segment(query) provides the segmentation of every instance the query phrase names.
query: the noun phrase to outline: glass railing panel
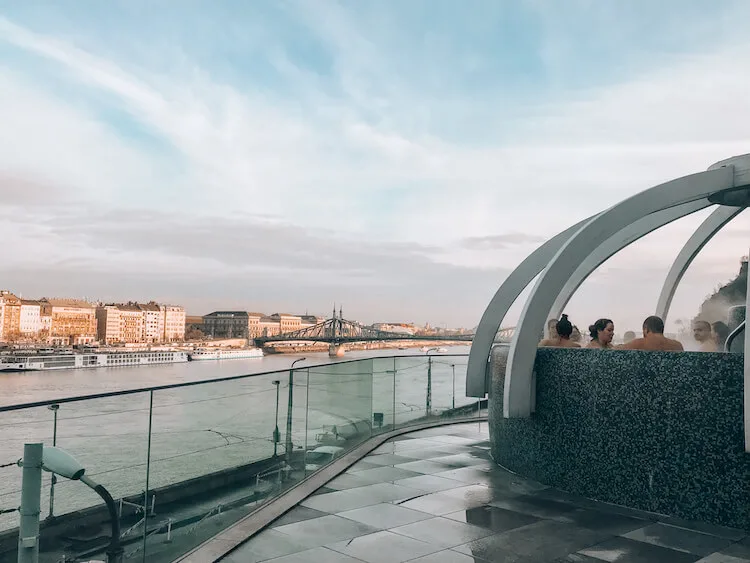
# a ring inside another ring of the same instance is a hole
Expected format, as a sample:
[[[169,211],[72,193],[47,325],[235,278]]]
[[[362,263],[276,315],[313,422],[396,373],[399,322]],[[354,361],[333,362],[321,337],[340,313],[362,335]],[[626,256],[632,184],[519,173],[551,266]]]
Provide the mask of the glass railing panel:
[[[172,561],[256,509],[262,503],[290,484],[296,473],[287,467],[284,445],[287,410],[288,372],[154,391],[152,434],[149,469],[149,487],[156,500],[154,515],[149,517],[147,542],[144,554],[132,553],[150,562]],[[304,426],[304,393],[306,381],[303,373],[294,383],[293,426]],[[279,442],[274,442],[277,407],[278,395]],[[295,465],[291,450],[289,460]]]
[[[396,409],[395,400],[396,378],[396,358],[392,357],[385,358],[375,358],[372,360],[373,364],[373,410],[372,429],[374,434],[393,429],[395,426],[395,419]]]
[[[20,505],[22,469],[15,463],[23,456],[25,443],[40,443],[51,444],[53,431],[53,413],[45,407],[37,407],[20,410],[0,412],[0,466],[0,512],[0,533],[19,527],[19,513],[12,511]],[[50,482],[50,474],[42,474],[41,504],[42,518],[48,514]]]
[[[373,404],[373,375],[374,363],[371,358],[356,361],[337,363],[309,369],[309,387],[307,421],[307,462],[308,470],[314,469],[332,456],[335,457],[372,435]],[[319,458],[313,464],[312,457]]]
[[[428,382],[427,376],[430,359],[427,355],[396,357],[396,390],[395,394],[396,412],[395,418],[397,427],[424,419],[426,413]]]
[[[445,418],[466,417],[477,410],[477,399],[465,397],[465,383],[468,358],[463,356],[435,355],[430,357],[429,371],[431,375],[431,415]]]
[[[120,508],[120,499],[124,499],[120,524],[123,531],[143,518],[143,509],[138,515],[135,507],[144,504],[143,493],[145,489],[148,431],[149,392],[54,404],[0,413],[1,451],[11,458],[22,458],[25,443],[42,442],[46,448],[55,445],[73,456],[85,470],[85,477],[107,489]],[[108,511],[102,498],[84,483],[43,472],[40,505],[40,554],[46,560],[89,560],[101,554],[108,544],[112,529]],[[0,480],[0,501],[19,507],[22,469],[10,466]],[[19,518],[17,512],[2,516],[3,529],[17,529]]]

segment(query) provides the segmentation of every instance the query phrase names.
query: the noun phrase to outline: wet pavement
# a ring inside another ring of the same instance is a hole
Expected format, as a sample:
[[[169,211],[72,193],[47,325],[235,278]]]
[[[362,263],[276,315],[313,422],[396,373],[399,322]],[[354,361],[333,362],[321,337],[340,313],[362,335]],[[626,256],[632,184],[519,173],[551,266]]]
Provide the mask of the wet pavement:
[[[568,494],[503,470],[490,459],[486,422],[447,426],[405,434],[381,446],[222,560],[228,563],[272,562],[277,563],[395,563],[408,561],[417,563],[568,562],[750,563],[750,538],[746,531],[689,522],[589,500]]]

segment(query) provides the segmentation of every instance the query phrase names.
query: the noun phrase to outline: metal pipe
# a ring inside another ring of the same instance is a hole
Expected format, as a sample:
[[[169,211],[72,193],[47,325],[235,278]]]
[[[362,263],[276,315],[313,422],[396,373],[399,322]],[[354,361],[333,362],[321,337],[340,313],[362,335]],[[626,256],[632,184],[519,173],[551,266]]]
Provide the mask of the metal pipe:
[[[291,456],[293,447],[291,434],[292,430],[293,401],[294,371],[294,365],[299,362],[303,361],[307,358],[300,358],[295,360],[290,367],[289,376],[288,403],[286,430],[286,434],[285,455],[287,464],[291,464]]]
[[[455,409],[455,398],[456,394],[455,379],[455,364],[451,364],[452,370],[452,382],[453,386],[452,405],[452,409],[456,410]]]
[[[24,444],[24,454],[22,464],[22,483],[18,548],[18,563],[37,563],[39,558],[39,525],[43,451],[43,443],[38,443]]]
[[[273,442],[274,444],[273,457],[277,457],[277,452],[278,442],[280,441],[280,437],[278,423],[279,404],[280,380],[275,380],[271,383],[276,386],[276,395],[275,418],[275,428],[273,432]]]
[[[107,563],[122,563],[123,555],[123,549],[120,543],[120,522],[117,509],[117,505],[111,495],[104,486],[95,482],[84,475],[80,480],[96,492],[106,504],[109,513],[111,528],[111,536],[109,545],[106,551],[107,559]]]
[[[432,358],[428,355],[432,351],[437,351],[439,348],[431,348],[426,351],[428,358],[427,384],[426,399],[426,415],[428,418],[431,414],[432,398]]]
[[[54,518],[54,498],[55,486],[57,482],[57,475],[53,473],[51,477],[50,491],[48,519]],[[53,432],[52,445],[56,446],[57,427],[59,404],[53,404],[48,406],[48,409],[53,411]]]

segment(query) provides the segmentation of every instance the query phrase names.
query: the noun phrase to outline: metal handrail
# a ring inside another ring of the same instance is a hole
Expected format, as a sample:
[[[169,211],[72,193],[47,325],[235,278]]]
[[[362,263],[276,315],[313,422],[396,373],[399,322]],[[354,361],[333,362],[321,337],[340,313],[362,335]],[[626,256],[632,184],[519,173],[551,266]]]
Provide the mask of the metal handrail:
[[[744,332],[745,328],[745,321],[743,320],[729,335],[726,340],[724,347],[724,352],[729,352],[731,349],[731,345],[734,340],[740,333]]]
[[[206,384],[240,380],[252,377],[289,373],[289,368],[278,370],[203,380],[132,389],[63,398],[11,405],[0,406],[0,413],[5,412],[65,403],[119,396],[189,387]],[[297,367],[295,371],[312,369],[376,359],[420,358],[418,354],[410,355],[378,356],[373,356],[306,366]],[[470,354],[438,354],[432,357],[468,357]]]

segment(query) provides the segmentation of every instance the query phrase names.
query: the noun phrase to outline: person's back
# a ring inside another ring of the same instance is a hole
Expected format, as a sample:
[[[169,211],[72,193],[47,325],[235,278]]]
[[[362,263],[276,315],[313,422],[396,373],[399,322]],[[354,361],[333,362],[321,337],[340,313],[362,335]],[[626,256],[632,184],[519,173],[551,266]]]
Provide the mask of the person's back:
[[[567,315],[563,314],[559,322],[555,320],[555,331],[554,336],[543,340],[539,343],[539,347],[575,348],[580,348],[580,345],[570,340],[570,337],[572,333],[573,327],[569,320]]]
[[[621,345],[619,349],[632,350],[657,351],[684,351],[682,344],[678,341],[665,337],[663,333],[664,329],[663,321],[659,317],[651,316],[644,321],[643,328],[643,337],[635,339],[628,343]]]

